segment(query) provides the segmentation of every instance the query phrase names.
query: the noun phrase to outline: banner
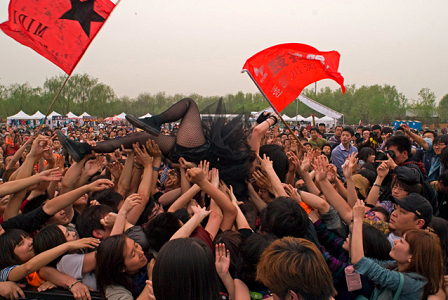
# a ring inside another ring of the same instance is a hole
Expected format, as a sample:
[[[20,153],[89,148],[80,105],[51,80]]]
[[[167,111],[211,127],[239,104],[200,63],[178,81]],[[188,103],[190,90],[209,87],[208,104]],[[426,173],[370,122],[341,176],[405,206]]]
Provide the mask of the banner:
[[[9,20],[1,24],[0,29],[4,31],[7,35],[24,45],[31,48],[58,66],[65,72],[70,75],[88,47],[116,5],[119,0],[31,0],[11,0],[9,6]]]
[[[248,73],[276,110],[280,112],[288,105],[297,98],[305,87],[310,84],[319,80],[326,79],[334,79],[341,87],[345,94],[344,79],[338,71],[340,54],[335,51],[325,52],[321,52],[314,48],[304,44],[291,43],[277,45],[266,49],[256,54],[247,60],[243,68]]]

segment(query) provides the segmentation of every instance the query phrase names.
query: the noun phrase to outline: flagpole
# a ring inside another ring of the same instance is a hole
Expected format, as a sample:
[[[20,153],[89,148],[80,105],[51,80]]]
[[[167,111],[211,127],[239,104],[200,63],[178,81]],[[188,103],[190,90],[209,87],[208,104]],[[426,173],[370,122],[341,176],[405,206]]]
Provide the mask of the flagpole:
[[[284,120],[280,114],[277,110],[272,104],[268,97],[267,97],[263,91],[259,86],[252,76],[251,73],[246,70],[242,70],[242,72],[246,72],[254,83],[262,95],[263,95],[274,111],[280,119],[284,125],[295,138],[297,142],[299,147],[298,152],[300,152],[303,147],[302,143],[301,142]]]
[[[45,125],[45,123],[50,112],[53,106],[60,95],[63,89],[68,81],[69,77],[70,79],[71,74],[67,76],[67,77],[63,83],[57,94],[54,98],[49,107],[47,111],[44,119],[37,133],[38,134],[39,134]]]

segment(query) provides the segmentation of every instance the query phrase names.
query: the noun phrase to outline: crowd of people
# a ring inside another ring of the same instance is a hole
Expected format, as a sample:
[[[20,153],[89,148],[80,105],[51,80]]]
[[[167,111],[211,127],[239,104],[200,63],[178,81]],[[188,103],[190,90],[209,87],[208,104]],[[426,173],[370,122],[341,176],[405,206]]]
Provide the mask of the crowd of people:
[[[448,188],[448,135],[429,130],[417,132],[405,124],[398,128],[383,126],[336,126],[328,129],[322,124],[285,128],[277,124],[278,115],[262,113],[253,125],[246,124],[242,118],[227,119],[218,116],[203,123],[195,102],[187,97],[159,115],[144,119],[127,116],[127,122],[116,125],[101,124],[98,131],[80,126],[50,129],[10,128],[3,126],[0,141],[0,198],[0,295],[8,299],[23,298],[26,285],[35,286],[42,292],[54,288],[68,289],[78,300],[91,299],[91,290],[110,300],[137,299],[246,300],[255,299],[447,299],[448,287],[445,276],[448,272]],[[180,122],[169,131],[163,124]]]

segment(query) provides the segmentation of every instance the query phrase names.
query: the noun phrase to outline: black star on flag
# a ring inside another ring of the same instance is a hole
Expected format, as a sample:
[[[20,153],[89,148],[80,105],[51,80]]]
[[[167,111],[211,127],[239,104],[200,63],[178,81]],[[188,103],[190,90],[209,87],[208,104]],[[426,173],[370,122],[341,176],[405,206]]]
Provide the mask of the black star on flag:
[[[82,0],[70,0],[72,8],[66,12],[64,14],[60,19],[65,19],[77,21],[81,26],[86,35],[90,38],[90,32],[91,22],[103,22],[106,20],[98,14],[98,13],[94,11],[94,0],[80,1]]]

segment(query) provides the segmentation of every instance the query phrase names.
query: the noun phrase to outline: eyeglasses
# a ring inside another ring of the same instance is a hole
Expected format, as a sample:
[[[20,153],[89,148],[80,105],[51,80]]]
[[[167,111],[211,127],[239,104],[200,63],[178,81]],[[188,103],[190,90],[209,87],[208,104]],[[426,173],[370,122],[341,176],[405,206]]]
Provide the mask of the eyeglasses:
[[[392,190],[397,190],[399,192],[407,192],[407,190],[403,189],[403,188],[396,185],[392,187]]]
[[[438,144],[434,144],[433,147],[442,147],[447,145],[444,143],[436,143]]]

